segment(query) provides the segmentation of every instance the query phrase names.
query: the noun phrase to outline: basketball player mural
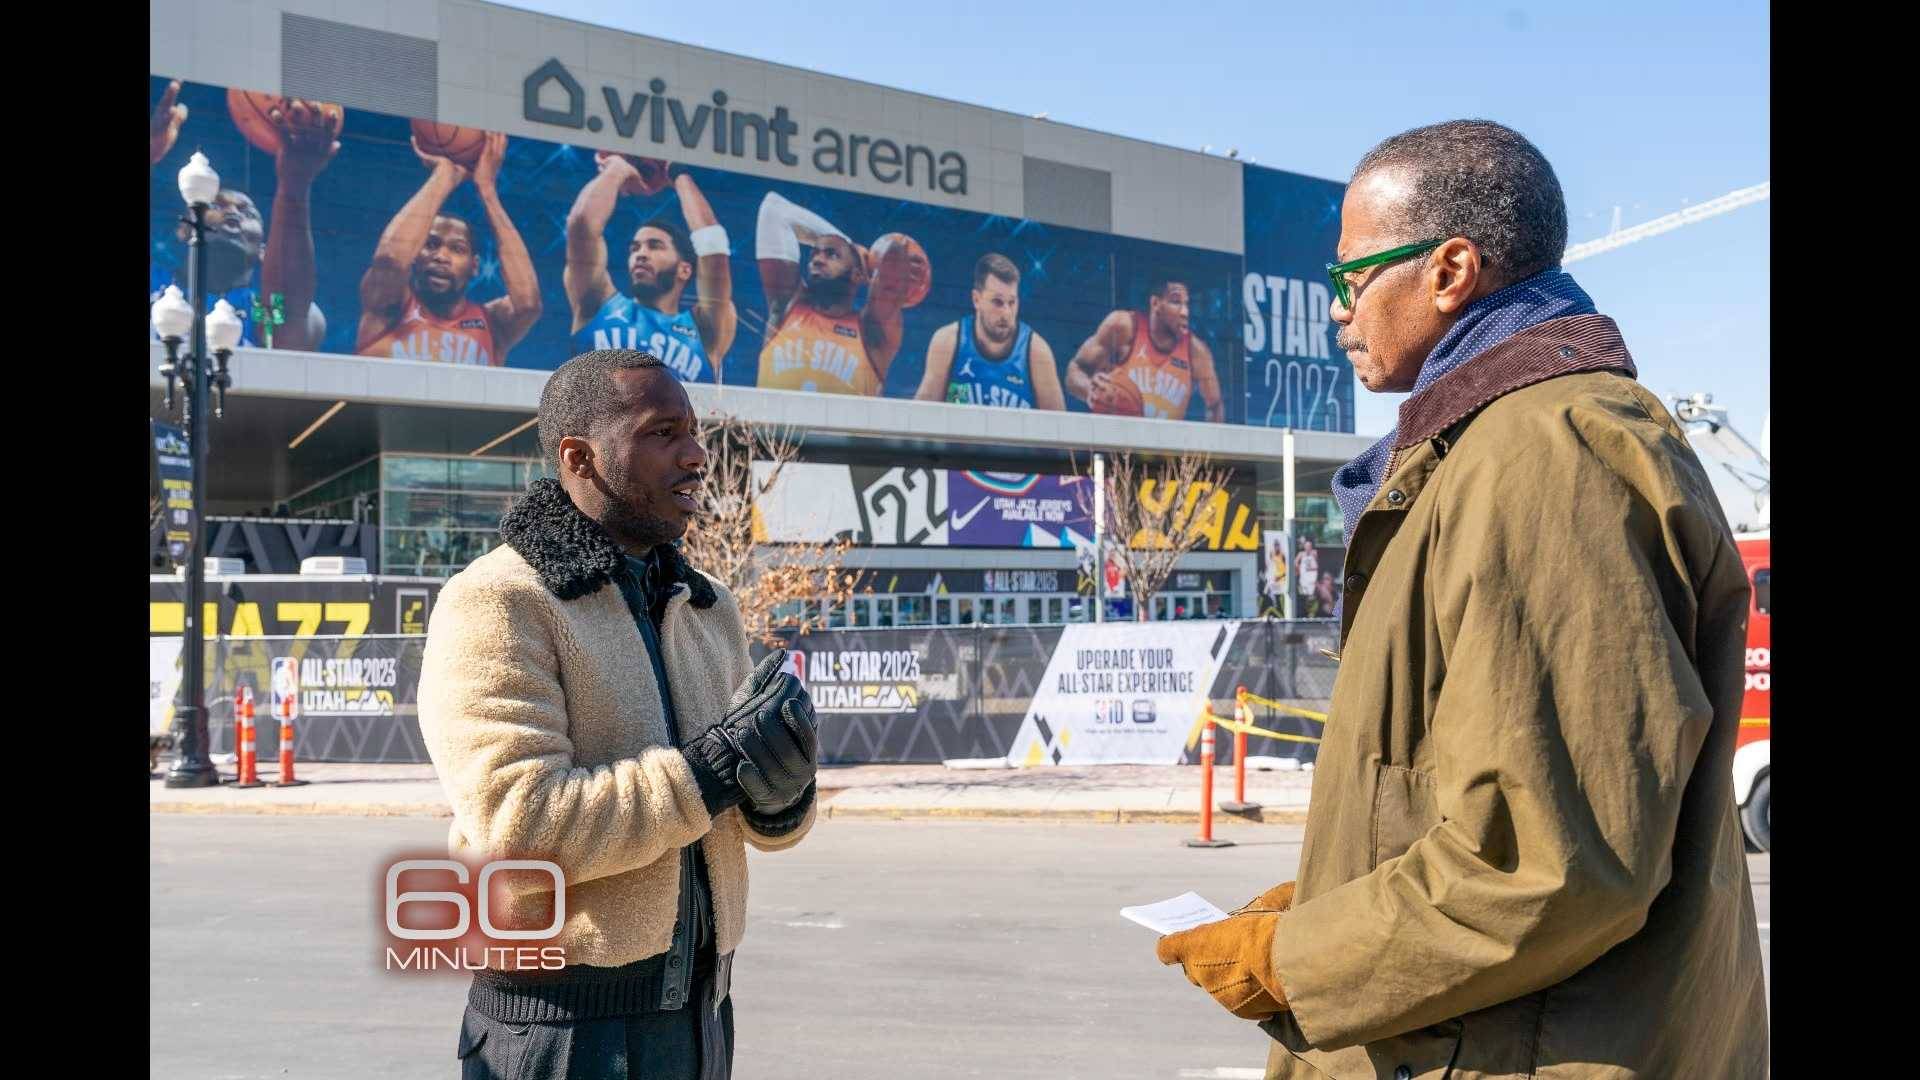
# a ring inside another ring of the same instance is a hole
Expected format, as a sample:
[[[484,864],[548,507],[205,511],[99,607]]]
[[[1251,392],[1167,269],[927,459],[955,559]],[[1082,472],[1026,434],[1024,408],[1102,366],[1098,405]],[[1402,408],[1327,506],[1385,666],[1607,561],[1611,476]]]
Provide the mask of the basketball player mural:
[[[602,151],[595,156],[599,172],[580,192],[567,218],[565,286],[572,310],[573,347],[576,353],[611,347],[647,351],[659,356],[683,382],[714,382],[737,330],[737,313],[732,300],[729,238],[691,175],[658,159],[636,158]],[[620,195],[652,196],[670,185],[678,198],[686,227],[659,216],[641,225],[628,241],[626,261],[630,293],[619,293],[610,275],[605,230]],[[682,298],[690,281],[697,284],[697,297],[690,310],[682,311]]]
[[[485,366],[504,366],[508,351],[524,337],[542,312],[540,290],[528,251],[500,201],[496,185],[508,145],[505,134],[456,129],[455,146],[468,141],[459,137],[469,131],[478,145],[469,165],[427,151],[416,129],[412,148],[430,174],[421,188],[399,211],[384,229],[360,286],[362,309],[355,351],[362,355]],[[447,198],[471,176],[495,238],[506,295],[480,305],[467,297],[467,289],[480,267],[473,225],[463,217],[441,213]]]
[[[327,322],[314,299],[318,282],[310,213],[310,192],[315,179],[337,154],[343,111],[339,106],[235,91],[229,97],[236,124],[255,146],[274,158],[276,178],[271,231],[250,195],[236,188],[222,187],[208,212],[206,240],[207,310],[224,297],[243,321],[242,345],[316,351],[325,337]],[[172,151],[190,110],[176,101],[182,84],[177,79],[166,85],[150,122],[150,167],[156,167]],[[158,300],[169,284],[186,288],[183,245],[179,271],[156,261],[150,271],[151,300]],[[278,326],[259,326],[255,311],[268,312],[277,293],[282,321]],[[219,163],[229,175],[246,175],[241,163]],[[183,224],[176,238],[184,245],[187,232]]]
[[[1004,255],[989,253],[981,257],[975,265],[971,297],[974,314],[936,330],[928,346],[925,374],[916,395],[917,399],[1027,409],[1064,410],[1065,405],[1054,355],[1047,341],[1019,318],[1019,269]]]
[[[1121,310],[1107,316],[1074,356],[1066,376],[1066,389],[1096,413],[1184,419],[1193,391],[1197,388],[1206,406],[1206,420],[1217,423],[1225,419],[1224,403],[1210,348],[1189,332],[1190,287],[1177,278],[1166,277],[1152,287],[1146,312]]]
[[[765,344],[760,357],[757,386],[767,388],[879,396],[903,335],[902,311],[921,302],[930,287],[930,265],[919,243],[899,232],[883,235],[869,252],[824,219],[770,191],[759,209],[756,243],[758,263],[769,306]],[[799,254],[803,243],[812,251],[803,271]],[[855,309],[861,285],[867,286],[866,304]]]

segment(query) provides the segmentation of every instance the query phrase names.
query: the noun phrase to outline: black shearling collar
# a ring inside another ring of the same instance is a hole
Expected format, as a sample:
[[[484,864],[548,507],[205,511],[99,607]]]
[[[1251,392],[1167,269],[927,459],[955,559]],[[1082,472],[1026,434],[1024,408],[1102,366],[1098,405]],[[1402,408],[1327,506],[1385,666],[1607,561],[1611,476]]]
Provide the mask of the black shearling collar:
[[[537,573],[545,587],[561,600],[571,600],[596,593],[624,569],[624,552],[602,526],[578,510],[556,479],[545,478],[534,481],[500,520],[500,535]],[[710,581],[687,564],[674,544],[662,544],[654,552],[669,581],[687,584],[695,608],[711,608],[717,598]]]

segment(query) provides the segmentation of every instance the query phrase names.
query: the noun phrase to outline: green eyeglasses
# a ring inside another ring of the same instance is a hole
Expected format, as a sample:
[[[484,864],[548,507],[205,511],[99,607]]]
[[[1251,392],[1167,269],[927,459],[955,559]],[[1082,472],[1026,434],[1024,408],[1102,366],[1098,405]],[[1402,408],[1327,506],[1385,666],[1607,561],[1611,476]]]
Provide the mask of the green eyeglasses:
[[[1327,264],[1326,269],[1341,307],[1351,310],[1353,301],[1346,275],[1352,272],[1426,253],[1446,242],[1444,238],[1394,248],[1386,251],[1344,262]]]

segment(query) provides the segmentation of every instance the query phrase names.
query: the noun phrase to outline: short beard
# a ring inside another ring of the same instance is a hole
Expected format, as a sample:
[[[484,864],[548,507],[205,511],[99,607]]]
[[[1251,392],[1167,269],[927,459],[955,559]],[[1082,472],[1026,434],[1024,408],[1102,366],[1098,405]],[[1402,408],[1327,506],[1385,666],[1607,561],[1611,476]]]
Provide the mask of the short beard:
[[[602,458],[604,486],[600,492],[604,501],[598,521],[618,542],[645,552],[684,535],[684,527],[676,526],[650,510],[629,504],[612,493],[629,489],[628,485],[607,459]]]
[[[817,307],[833,306],[852,300],[855,288],[851,275],[830,279],[809,278],[804,284],[805,294],[810,305]]]
[[[670,291],[671,286],[662,284],[663,280],[670,280],[657,275],[653,283],[649,285],[634,281],[631,287],[631,294],[635,300],[643,304],[651,304]]]
[[[1359,351],[1365,351],[1364,342],[1360,341],[1350,327],[1343,327],[1336,334],[1335,345],[1344,352]]]
[[[458,302],[464,292],[458,284],[443,292],[434,292],[425,287],[425,277],[417,273],[412,276],[410,284],[415,296],[430,308],[449,309]]]

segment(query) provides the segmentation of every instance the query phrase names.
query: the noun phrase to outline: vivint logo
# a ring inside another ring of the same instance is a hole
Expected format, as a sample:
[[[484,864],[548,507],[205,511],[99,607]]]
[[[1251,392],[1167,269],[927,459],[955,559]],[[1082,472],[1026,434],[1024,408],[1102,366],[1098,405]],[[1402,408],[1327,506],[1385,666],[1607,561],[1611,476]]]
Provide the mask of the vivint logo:
[[[713,90],[707,102],[689,102],[670,91],[664,78],[650,78],[644,94],[609,85],[599,87],[607,117],[589,109],[592,101],[585,86],[555,57],[530,72],[523,80],[523,118],[530,122],[601,133],[610,120],[618,138],[698,151],[710,146],[712,154],[744,158],[750,153],[759,162],[795,167],[802,162],[794,143],[803,130],[785,105],[776,106],[770,115],[730,106],[730,97],[724,89]],[[968,194],[968,162],[959,152],[823,127],[812,129],[810,163],[819,172],[859,179],[863,175],[881,184],[896,184],[963,196]]]
[[[404,944],[385,946],[385,968],[389,971],[469,971],[490,968],[502,970],[559,970],[565,966],[565,950],[557,946],[531,946],[520,943],[551,940],[559,935],[566,919],[565,879],[562,869],[550,860],[508,859],[484,863],[476,874],[463,862],[441,858],[410,858],[391,863],[384,876],[383,907],[386,934]],[[546,926],[533,928],[496,926],[490,898],[501,890],[493,878],[511,872],[538,874],[551,882],[552,914]],[[451,874],[445,889],[401,891],[402,874]]]

